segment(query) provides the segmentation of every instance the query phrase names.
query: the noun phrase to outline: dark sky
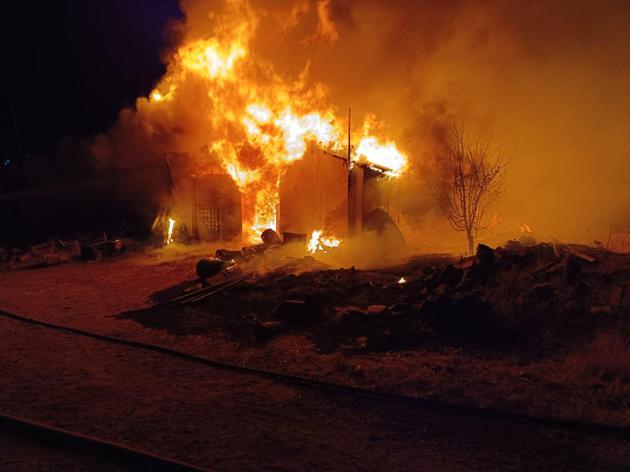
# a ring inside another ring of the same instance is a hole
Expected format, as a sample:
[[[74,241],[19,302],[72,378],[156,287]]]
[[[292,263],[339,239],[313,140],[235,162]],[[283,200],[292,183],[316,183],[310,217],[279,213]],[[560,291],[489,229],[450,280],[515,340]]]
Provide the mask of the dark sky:
[[[9,151],[16,147],[7,93],[7,81],[10,88],[25,154],[53,154],[60,138],[68,135],[83,136],[106,130],[115,120],[118,112],[122,107],[133,103],[136,97],[148,93],[164,72],[164,66],[160,60],[160,52],[165,46],[164,26],[171,20],[181,16],[177,0],[0,0],[0,57],[4,65],[4,71],[0,71],[0,151]]]

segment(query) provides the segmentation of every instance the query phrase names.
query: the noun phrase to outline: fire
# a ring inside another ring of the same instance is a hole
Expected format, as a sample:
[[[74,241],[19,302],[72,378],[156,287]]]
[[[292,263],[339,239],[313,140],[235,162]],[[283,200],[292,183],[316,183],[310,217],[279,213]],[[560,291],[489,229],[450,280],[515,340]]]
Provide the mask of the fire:
[[[248,55],[245,47],[238,38],[226,45],[219,42],[216,38],[206,40],[199,40],[186,44],[180,48],[178,53],[183,64],[186,68],[200,73],[211,79],[226,80],[235,78],[232,74],[236,62]]]
[[[173,234],[176,222],[173,218],[169,217],[168,218],[168,222],[165,240],[165,245],[169,245],[173,243]]]
[[[277,212],[280,182],[285,171],[291,163],[302,158],[309,144],[314,143],[328,150],[346,155],[346,117],[339,118],[334,108],[327,104],[327,89],[321,84],[310,84],[306,71],[292,81],[276,73],[271,65],[250,49],[259,19],[246,1],[227,1],[225,13],[211,12],[217,26],[207,37],[187,38],[171,57],[165,76],[148,98],[138,102],[138,112],[147,118],[147,130],[177,142],[174,151],[181,152],[180,146],[194,156],[197,174],[226,173],[232,177],[242,195],[244,237],[251,241],[258,241],[261,229],[277,229]],[[358,145],[350,154],[353,161],[377,165],[396,177],[405,170],[407,159],[393,141],[381,140],[370,133],[375,119],[369,116]],[[191,144],[186,133],[194,134],[187,130],[179,131],[186,120],[193,123],[195,141]],[[340,243],[333,240],[326,242],[319,234],[317,247],[335,247]]]
[[[405,277],[401,277],[398,281],[398,284],[405,284],[407,281]]]
[[[312,233],[309,241],[307,247],[309,253],[314,254],[319,251],[326,253],[329,249],[335,248],[340,246],[342,240],[332,237],[326,237],[322,236],[324,230],[317,230]]]
[[[364,160],[368,163],[383,168],[389,172],[393,176],[399,176],[406,167],[407,159],[398,149],[395,143],[391,142],[384,144],[379,143],[377,139],[373,136],[368,136],[361,139],[360,143],[356,151],[359,160]]]

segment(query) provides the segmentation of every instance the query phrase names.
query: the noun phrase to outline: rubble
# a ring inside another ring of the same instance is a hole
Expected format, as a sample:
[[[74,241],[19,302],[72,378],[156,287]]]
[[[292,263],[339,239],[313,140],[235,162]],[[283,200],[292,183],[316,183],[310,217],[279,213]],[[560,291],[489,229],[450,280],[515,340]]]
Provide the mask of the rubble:
[[[230,265],[227,261],[221,259],[213,258],[205,258],[198,261],[196,265],[196,273],[199,278],[203,280],[210,278],[226,270]]]
[[[369,316],[376,317],[381,317],[388,314],[389,311],[387,306],[385,305],[371,305],[367,307],[367,313]]]
[[[215,253],[215,257],[219,259],[229,261],[233,260],[236,261],[243,258],[243,254],[242,251],[231,250],[225,249],[218,249]]]
[[[51,238],[47,242],[33,245],[25,249],[15,248],[7,250],[3,248],[0,251],[0,269],[11,270],[18,270],[49,266],[65,263],[75,260],[94,261],[108,257],[112,257],[122,254],[127,248],[131,240],[119,238],[110,238],[106,232],[98,237],[86,236],[80,239],[55,240]]]
[[[316,310],[314,306],[302,300],[283,300],[276,308],[274,314],[280,320],[292,324],[303,324],[308,322],[311,316],[315,314]]]
[[[279,235],[272,229],[267,229],[261,233],[261,238],[264,245],[268,247],[273,246],[281,245],[283,242]]]
[[[456,261],[443,256],[419,260],[383,270],[329,269],[310,257],[295,257],[282,250],[291,241],[305,241],[301,236],[285,236],[285,243],[279,244],[273,233],[267,233],[269,244],[262,243],[239,251],[219,250],[215,255],[222,257],[206,261],[209,278],[207,286],[177,298],[184,304],[200,303],[212,299],[212,311],[225,302],[227,319],[234,317],[234,307],[227,302],[251,303],[258,321],[254,335],[261,340],[290,332],[299,333],[341,346],[363,346],[362,349],[394,349],[409,348],[437,340],[443,344],[468,344],[482,348],[515,345],[518,339],[541,336],[545,329],[553,329],[553,338],[588,328],[589,318],[603,320],[621,310],[627,298],[623,282],[602,272],[605,263],[614,270],[609,254],[602,249],[568,246],[560,243],[527,246],[511,242],[495,249],[480,244],[475,256]],[[230,297],[215,297],[229,291]]]
[[[479,264],[482,266],[489,266],[493,264],[495,260],[494,250],[488,246],[483,244],[478,244],[476,254]]]
[[[347,306],[343,307],[334,307],[335,314],[335,318],[338,323],[346,326],[351,325],[365,321],[367,317],[367,311],[359,308],[355,306]]]
[[[281,322],[273,320],[275,321],[265,321],[258,323],[255,329],[255,335],[258,340],[262,341],[266,341],[281,333],[283,329],[283,325]]]

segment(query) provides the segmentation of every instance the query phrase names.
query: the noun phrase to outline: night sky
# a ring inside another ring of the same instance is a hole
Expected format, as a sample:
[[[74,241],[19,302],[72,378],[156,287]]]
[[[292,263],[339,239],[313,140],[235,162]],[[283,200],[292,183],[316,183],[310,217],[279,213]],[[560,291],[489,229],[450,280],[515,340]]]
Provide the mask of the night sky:
[[[165,27],[170,21],[181,17],[177,0],[0,0],[0,32],[1,42],[0,57],[5,68],[0,74],[0,154],[13,153],[16,147],[9,102],[7,98],[7,84],[13,100],[24,153],[32,155],[53,155],[60,139],[66,136],[84,136],[104,131],[115,121],[118,111],[126,105],[132,104],[137,97],[148,93],[164,72],[164,66],[160,59],[160,53],[167,45]]]

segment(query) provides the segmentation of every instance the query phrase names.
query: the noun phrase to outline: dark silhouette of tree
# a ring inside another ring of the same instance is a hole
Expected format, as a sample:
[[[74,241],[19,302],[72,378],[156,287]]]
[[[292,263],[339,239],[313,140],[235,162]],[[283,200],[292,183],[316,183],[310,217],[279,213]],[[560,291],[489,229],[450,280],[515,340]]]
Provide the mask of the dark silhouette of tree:
[[[434,195],[440,208],[454,230],[465,232],[467,238],[469,254],[473,254],[475,234],[484,227],[484,217],[488,209],[502,193],[506,166],[506,162],[498,148],[491,148],[489,142],[481,139],[472,139],[465,134],[462,127],[452,126],[448,133],[442,155],[438,156],[437,167],[434,177],[430,183]]]

